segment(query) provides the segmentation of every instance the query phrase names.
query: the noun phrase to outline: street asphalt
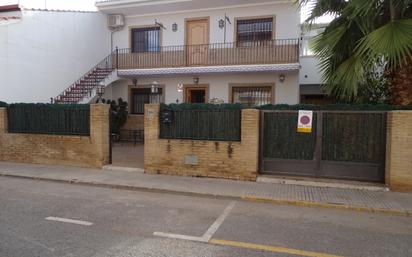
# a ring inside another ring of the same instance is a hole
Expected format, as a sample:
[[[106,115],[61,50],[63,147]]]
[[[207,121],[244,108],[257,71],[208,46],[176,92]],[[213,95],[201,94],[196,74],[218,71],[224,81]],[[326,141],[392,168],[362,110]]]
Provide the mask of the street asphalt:
[[[172,257],[247,256],[321,256],[325,257],[340,256],[381,257],[412,256],[412,217],[407,217],[342,210],[276,205],[268,203],[258,203],[156,193],[101,188],[89,186],[0,177],[0,257],[46,257],[51,256],[72,257],[132,257],[136,256],[153,257],[168,256]]]

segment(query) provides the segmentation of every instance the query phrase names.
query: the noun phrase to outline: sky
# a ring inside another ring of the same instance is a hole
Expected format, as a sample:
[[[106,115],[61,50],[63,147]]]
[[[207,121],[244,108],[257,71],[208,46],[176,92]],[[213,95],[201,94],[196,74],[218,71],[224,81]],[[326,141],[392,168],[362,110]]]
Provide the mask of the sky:
[[[38,8],[43,9],[47,6],[47,9],[74,10],[91,11],[95,11],[96,9],[94,5],[95,0],[0,0],[0,5],[17,4],[18,2],[22,5],[28,8]]]
[[[0,0],[0,5],[16,4],[20,1],[20,4],[28,8],[38,8],[43,9],[47,6],[47,9],[74,10],[91,11],[95,11],[96,9],[94,5],[96,0]],[[307,7],[302,10],[301,20],[303,21],[308,13]],[[331,20],[331,17],[326,17],[318,20],[317,22],[326,22]],[[310,2],[317,1],[313,0]]]

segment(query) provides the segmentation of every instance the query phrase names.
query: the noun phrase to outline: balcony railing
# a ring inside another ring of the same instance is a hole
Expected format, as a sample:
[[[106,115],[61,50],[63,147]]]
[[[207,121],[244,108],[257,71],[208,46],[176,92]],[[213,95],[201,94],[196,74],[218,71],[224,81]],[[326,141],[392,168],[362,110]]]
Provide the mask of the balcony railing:
[[[255,42],[242,42],[242,44],[236,43],[222,43],[195,45],[169,46],[157,47],[151,49],[151,51],[134,52],[130,49],[118,49],[115,58],[114,63],[118,69],[137,69],[160,68],[192,67],[201,66],[217,66],[240,65],[269,64],[299,63],[299,39],[284,39],[278,40]]]

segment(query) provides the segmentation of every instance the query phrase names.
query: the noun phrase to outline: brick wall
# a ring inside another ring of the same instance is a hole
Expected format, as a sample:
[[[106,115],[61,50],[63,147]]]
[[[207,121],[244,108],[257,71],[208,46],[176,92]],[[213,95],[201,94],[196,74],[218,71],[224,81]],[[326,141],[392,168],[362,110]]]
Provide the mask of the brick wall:
[[[390,189],[400,191],[412,191],[412,115],[412,111],[396,111],[388,113],[387,126],[387,137],[386,160],[386,182]]]
[[[145,105],[145,145],[144,160],[145,172],[150,173],[190,176],[215,177],[244,180],[256,180],[258,165],[259,118],[259,111],[250,109],[242,110],[241,135],[241,142],[212,141],[196,140],[177,140],[159,139],[159,114],[160,106],[156,104]]]
[[[99,168],[109,162],[109,110],[109,106],[102,104],[91,105],[90,118],[90,136],[69,136],[55,135],[33,134],[7,133],[7,112],[6,108],[0,108],[0,161],[19,162],[25,163],[48,164],[64,165]]]

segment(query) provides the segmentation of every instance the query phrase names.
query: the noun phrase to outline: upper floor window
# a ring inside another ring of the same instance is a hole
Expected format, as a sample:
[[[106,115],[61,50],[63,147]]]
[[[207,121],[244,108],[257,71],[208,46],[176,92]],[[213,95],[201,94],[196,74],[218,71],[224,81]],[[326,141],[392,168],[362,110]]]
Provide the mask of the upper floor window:
[[[247,46],[252,44],[252,43],[268,41],[272,40],[273,36],[273,18],[263,18],[259,19],[243,19],[237,21],[237,44],[240,46]]]
[[[158,27],[150,27],[148,28],[136,28],[131,30],[132,48],[132,52],[155,52],[160,51],[160,28]]]

